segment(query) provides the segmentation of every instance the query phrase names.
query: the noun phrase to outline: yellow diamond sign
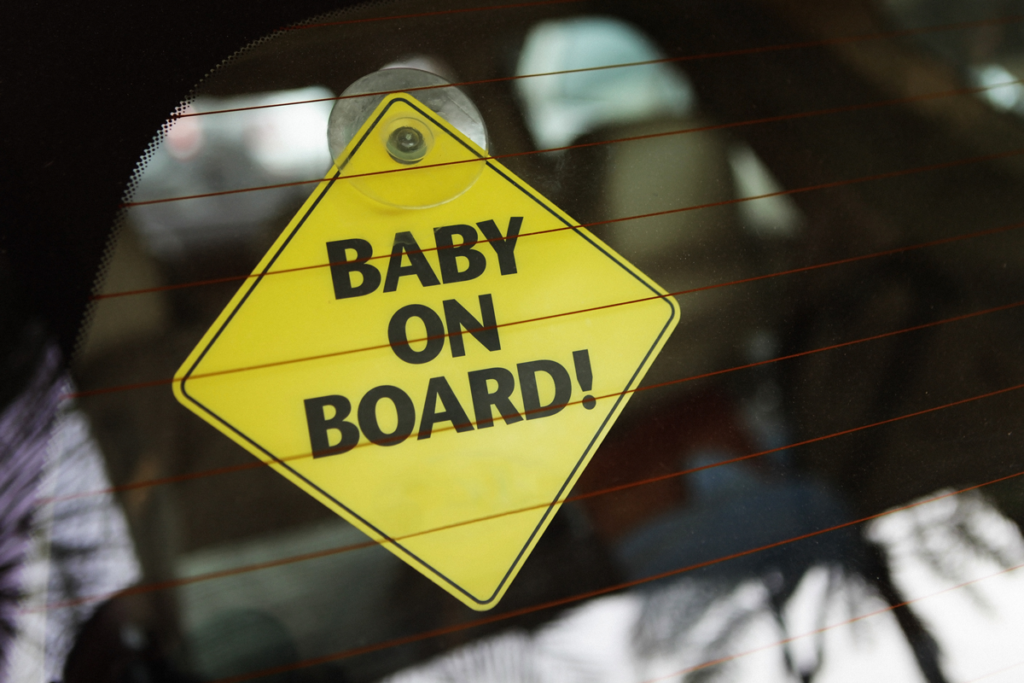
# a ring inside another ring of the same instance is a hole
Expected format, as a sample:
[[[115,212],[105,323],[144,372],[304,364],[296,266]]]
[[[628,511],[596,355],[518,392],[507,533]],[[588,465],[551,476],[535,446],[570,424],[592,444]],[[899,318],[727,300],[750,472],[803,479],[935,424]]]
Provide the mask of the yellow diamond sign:
[[[643,274],[409,94],[386,97],[180,368],[173,388],[179,401],[283,476],[353,524],[473,609],[490,609],[501,598],[679,320],[676,302]]]

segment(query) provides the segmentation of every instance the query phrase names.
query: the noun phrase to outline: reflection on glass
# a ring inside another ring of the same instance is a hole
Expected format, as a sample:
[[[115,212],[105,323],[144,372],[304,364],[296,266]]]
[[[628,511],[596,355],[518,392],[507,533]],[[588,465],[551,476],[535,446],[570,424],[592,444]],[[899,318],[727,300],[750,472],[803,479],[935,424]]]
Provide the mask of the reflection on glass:
[[[1013,160],[977,161],[1020,147],[1020,67],[1020,25],[922,32],[917,38],[854,40],[850,35],[991,19],[1011,5],[917,1],[804,6],[796,17],[787,3],[636,4],[612,17],[575,3],[433,15],[397,21],[330,24],[275,37],[214,72],[143,164],[133,202],[212,195],[130,207],[101,290],[101,298],[76,371],[83,388],[136,387],[82,398],[109,472],[126,514],[146,591],[146,629],[162,649],[144,661],[181,681],[252,675],[277,667],[277,681],[503,681],[969,681],[1004,668],[990,680],[1017,681],[1024,585],[1020,576],[1022,500],[1016,480],[987,484],[1020,470],[1021,405],[1013,393],[990,394],[1022,382],[1020,308],[977,314],[1018,301],[1021,288],[1020,188],[1024,175]],[[390,63],[413,64],[409,55],[461,86],[485,118],[491,152],[676,296],[684,318],[618,423],[489,622],[470,612],[273,473],[251,466],[251,457],[176,406],[166,385],[135,386],[170,376],[313,186],[234,191],[318,179],[330,163],[325,134],[331,102],[288,104],[325,98]],[[989,88],[981,93],[910,102],[896,99],[973,85]],[[344,19],[428,12],[413,2],[402,11],[370,5]],[[352,59],[322,59],[324,44],[351,49]],[[981,483],[981,492],[934,498]],[[126,545],[121,569],[134,567]]]

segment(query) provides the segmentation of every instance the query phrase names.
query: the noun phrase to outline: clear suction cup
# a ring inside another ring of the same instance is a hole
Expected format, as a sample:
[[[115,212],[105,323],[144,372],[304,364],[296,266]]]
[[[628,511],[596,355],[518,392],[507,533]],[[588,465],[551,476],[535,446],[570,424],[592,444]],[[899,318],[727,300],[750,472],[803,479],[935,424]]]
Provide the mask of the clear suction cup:
[[[363,124],[387,95],[394,92],[406,92],[431,109],[486,152],[488,144],[487,134],[482,116],[470,99],[460,90],[441,77],[429,72],[410,68],[386,68],[359,79],[346,89],[331,112],[328,125],[328,146],[333,159],[337,160]],[[367,95],[360,98],[354,95]]]
[[[328,125],[329,149],[344,178],[363,194],[380,203],[402,209],[419,209],[443,204],[464,193],[482,173],[487,153],[487,133],[480,113],[466,95],[439,76],[429,72],[411,68],[387,68],[357,80],[347,89],[332,111]]]

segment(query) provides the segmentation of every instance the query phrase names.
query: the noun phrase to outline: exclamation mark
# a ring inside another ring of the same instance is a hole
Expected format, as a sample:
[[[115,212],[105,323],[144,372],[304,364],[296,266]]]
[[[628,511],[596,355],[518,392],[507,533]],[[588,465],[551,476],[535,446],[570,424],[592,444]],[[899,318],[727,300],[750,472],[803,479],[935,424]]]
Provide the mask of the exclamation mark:
[[[578,381],[581,388],[584,392],[592,391],[593,377],[588,350],[573,351],[573,357]],[[586,394],[582,400],[582,404],[585,409],[590,410],[594,408],[596,404],[596,400],[592,395]]]

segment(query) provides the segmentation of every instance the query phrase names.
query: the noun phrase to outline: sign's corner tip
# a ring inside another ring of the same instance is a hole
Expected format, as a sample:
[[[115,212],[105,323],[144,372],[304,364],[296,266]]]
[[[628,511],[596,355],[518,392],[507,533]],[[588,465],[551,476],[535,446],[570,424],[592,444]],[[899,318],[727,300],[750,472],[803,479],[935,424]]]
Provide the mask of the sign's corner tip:
[[[487,612],[493,609],[501,601],[501,596],[498,596],[485,603],[482,603],[470,600],[463,600],[463,603],[476,612]]]
[[[171,387],[173,394],[178,402],[184,405],[188,405],[192,402],[190,398],[186,393],[184,389],[184,384],[187,378],[179,374],[174,377],[171,382]]]

